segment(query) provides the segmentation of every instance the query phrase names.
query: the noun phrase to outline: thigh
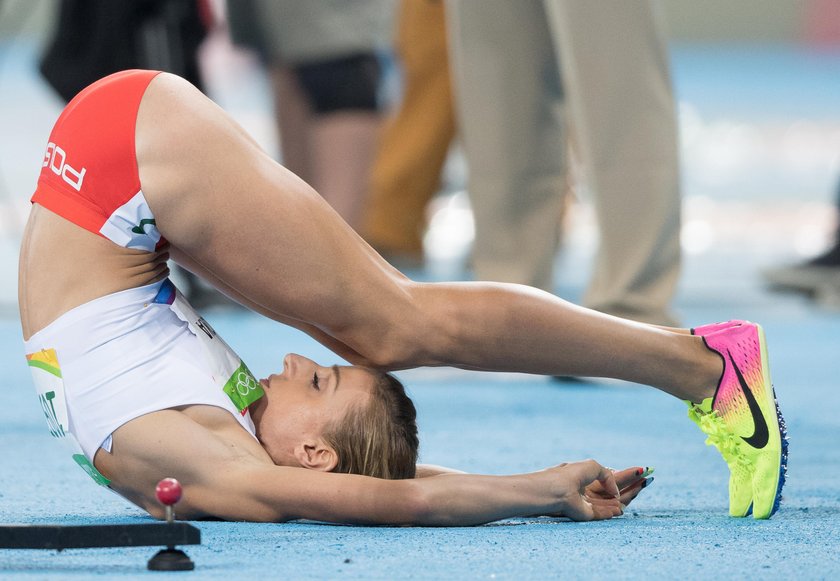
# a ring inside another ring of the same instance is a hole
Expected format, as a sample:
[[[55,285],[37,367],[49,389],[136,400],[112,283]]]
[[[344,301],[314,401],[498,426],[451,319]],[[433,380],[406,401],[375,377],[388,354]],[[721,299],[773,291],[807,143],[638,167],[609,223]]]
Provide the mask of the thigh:
[[[296,328],[305,332],[351,363],[357,365],[370,365],[369,361],[356,351],[345,344],[316,327],[303,321],[294,319],[277,312],[271,311],[255,303],[219,278],[211,271],[194,261],[188,256],[180,252],[178,248],[173,248],[171,254],[173,259],[180,265],[209,283],[227,296],[253,311],[279,322]]]
[[[380,258],[329,206],[311,187],[267,156],[229,116],[185,81],[165,73],[154,80],[143,99],[137,119],[136,146],[141,185],[161,233],[186,260],[209,272],[234,292],[280,321],[295,322],[306,331],[320,330],[375,362],[379,345],[387,346],[390,335],[419,318],[411,298],[411,282]]]

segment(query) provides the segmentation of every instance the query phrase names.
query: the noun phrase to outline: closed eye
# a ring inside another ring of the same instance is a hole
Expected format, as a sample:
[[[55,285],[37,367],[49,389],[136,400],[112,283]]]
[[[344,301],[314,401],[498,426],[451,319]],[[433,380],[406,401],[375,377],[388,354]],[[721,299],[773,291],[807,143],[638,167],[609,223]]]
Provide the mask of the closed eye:
[[[313,387],[317,390],[320,390],[319,382],[319,378],[316,371],[313,375],[312,383]]]

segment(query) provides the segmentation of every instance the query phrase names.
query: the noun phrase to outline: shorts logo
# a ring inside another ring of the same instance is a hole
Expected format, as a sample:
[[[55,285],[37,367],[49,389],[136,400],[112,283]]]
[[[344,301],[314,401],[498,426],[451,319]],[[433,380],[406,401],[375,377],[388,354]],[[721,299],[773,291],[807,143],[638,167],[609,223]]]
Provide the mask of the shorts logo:
[[[204,317],[200,317],[196,320],[195,325],[200,329],[207,335],[209,339],[213,339],[216,335],[214,329],[202,318]]]
[[[143,218],[138,225],[131,228],[131,232],[138,234],[146,234],[145,227],[147,225],[157,226],[155,219],[147,219]]]
[[[62,178],[63,180],[77,191],[80,191],[86,171],[85,167],[79,171],[69,165],[66,160],[66,153],[63,149],[52,142],[49,142],[43,160],[42,167],[49,167],[51,171]]]
[[[52,400],[54,399],[56,395],[54,391],[50,391],[42,395],[39,395],[39,399],[41,404],[42,409],[47,421],[50,433],[53,437],[60,438],[65,435],[65,430],[58,419],[56,411]]]

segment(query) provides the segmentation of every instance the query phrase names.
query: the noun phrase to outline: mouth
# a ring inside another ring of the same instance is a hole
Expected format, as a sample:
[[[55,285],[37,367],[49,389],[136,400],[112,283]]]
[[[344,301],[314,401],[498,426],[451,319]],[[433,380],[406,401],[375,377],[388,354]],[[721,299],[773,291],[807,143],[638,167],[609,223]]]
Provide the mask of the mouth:
[[[259,380],[259,383],[264,390],[269,388],[269,383],[267,379],[264,378]]]

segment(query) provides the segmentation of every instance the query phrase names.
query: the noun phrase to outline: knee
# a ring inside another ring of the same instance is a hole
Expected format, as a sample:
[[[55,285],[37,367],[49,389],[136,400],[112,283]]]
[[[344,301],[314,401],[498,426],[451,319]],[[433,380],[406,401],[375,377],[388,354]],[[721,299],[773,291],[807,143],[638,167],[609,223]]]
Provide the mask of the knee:
[[[359,353],[374,366],[385,369],[399,369],[422,366],[435,366],[449,363],[461,336],[460,320],[451,302],[437,300],[433,293],[428,292],[428,285],[414,283],[408,291],[409,300],[393,313],[379,330],[372,328],[361,341]]]

